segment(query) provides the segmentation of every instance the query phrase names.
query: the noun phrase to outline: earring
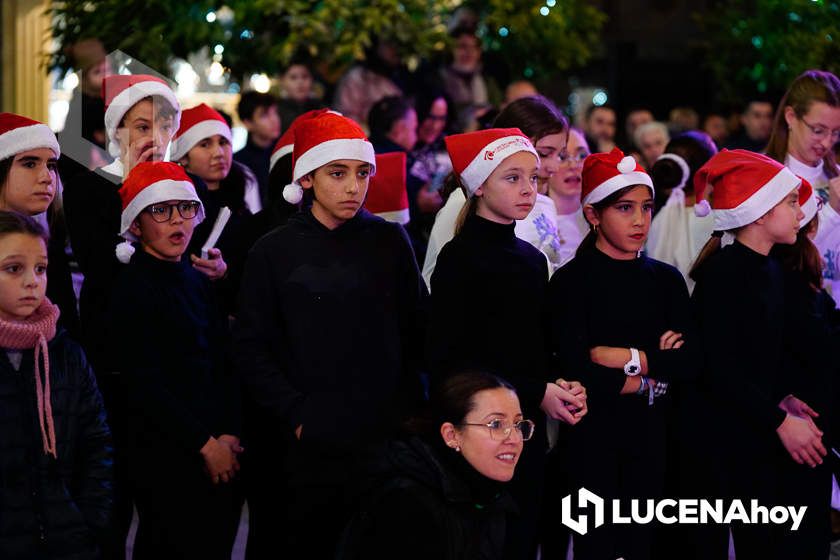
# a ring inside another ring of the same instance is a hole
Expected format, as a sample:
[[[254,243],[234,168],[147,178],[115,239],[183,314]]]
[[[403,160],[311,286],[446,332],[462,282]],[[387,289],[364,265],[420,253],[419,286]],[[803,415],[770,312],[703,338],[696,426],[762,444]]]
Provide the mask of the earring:
[[[598,230],[598,226],[596,223],[593,227],[594,232],[597,236]]]
[[[449,447],[454,449],[456,452],[460,452],[461,449],[459,445],[455,442],[449,442]]]

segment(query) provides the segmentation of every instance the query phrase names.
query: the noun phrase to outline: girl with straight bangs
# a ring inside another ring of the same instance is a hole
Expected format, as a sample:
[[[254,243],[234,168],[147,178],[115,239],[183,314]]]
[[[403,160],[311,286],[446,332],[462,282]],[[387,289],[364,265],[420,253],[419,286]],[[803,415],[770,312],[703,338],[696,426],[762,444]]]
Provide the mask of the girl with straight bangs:
[[[514,221],[526,217],[534,205],[539,162],[537,153],[529,139],[518,129],[489,129],[477,132],[450,136],[445,139],[455,172],[469,200],[461,213],[455,237],[442,250],[432,278],[432,304],[427,351],[430,369],[435,379],[444,379],[462,370],[476,369],[505,376],[517,390],[524,415],[537,424],[533,444],[523,452],[509,490],[519,506],[520,515],[510,517],[506,533],[505,558],[535,558],[546,449],[545,414],[574,425],[586,414],[585,392],[579,383],[553,382],[556,378],[549,375],[544,358],[544,299],[548,276],[547,260],[538,250],[514,234]]]
[[[633,158],[616,149],[611,152],[590,155],[584,162],[581,197],[584,213],[592,228],[572,260],[556,272],[549,284],[547,306],[550,310],[549,347],[560,375],[579,374],[593,406],[587,420],[568,433],[559,454],[576,458],[568,464],[568,486],[572,493],[584,486],[611,504],[613,499],[654,498],[661,496],[664,488],[666,446],[666,424],[670,385],[683,382],[694,374],[698,346],[693,333],[688,293],[681,274],[671,266],[646,257],[641,253],[649,231],[654,203],[653,182]],[[575,560],[624,558],[650,559],[654,545],[652,525],[625,526],[608,523],[583,535],[573,535]],[[612,518],[607,506],[606,519]]]
[[[537,193],[532,210],[522,218],[517,218],[516,236],[530,243],[544,253],[550,264],[551,272],[561,264],[562,244],[557,233],[555,204],[546,194],[548,190],[548,181],[560,168],[568,138],[569,122],[552,102],[541,96],[532,96],[519,99],[509,104],[496,118],[493,124],[495,128],[517,128],[531,141],[539,158],[539,167],[537,173]],[[467,200],[456,176],[451,174],[445,182],[441,192],[446,201],[443,207],[437,214],[432,228],[422,273],[431,290],[431,279],[440,249],[455,236],[457,217]]]
[[[800,463],[814,467],[822,462],[826,453],[821,432],[800,402],[787,397],[800,394],[797,380],[785,364],[786,327],[786,298],[783,271],[778,261],[770,254],[774,246],[795,244],[804,214],[800,208],[808,199],[811,188],[790,170],[769,157],[744,150],[733,150],[717,153],[695,174],[695,191],[698,201],[694,211],[712,212],[716,231],[701,253],[691,273],[696,283],[692,301],[704,348],[701,374],[694,391],[687,391],[682,407],[694,421],[685,423],[683,440],[692,444],[686,447],[684,470],[686,494],[707,496],[711,499],[751,499],[763,503],[778,503],[786,481],[784,465]],[[737,557],[765,559],[805,558],[800,552],[785,555],[778,532],[790,529],[768,525],[733,523],[728,527],[719,525],[698,527],[695,532],[697,546],[686,546],[702,559],[727,559],[730,528]],[[734,235],[735,242],[721,249],[720,237],[725,231]],[[705,201],[711,190],[711,206]]]

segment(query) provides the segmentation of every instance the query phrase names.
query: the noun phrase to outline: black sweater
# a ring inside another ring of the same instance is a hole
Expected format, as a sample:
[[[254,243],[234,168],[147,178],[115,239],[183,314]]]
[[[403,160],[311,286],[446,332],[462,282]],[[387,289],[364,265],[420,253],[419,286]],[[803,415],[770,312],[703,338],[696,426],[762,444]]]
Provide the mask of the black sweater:
[[[720,440],[720,445],[744,446],[745,442],[761,446],[777,442],[775,431],[786,415],[777,407],[782,398],[791,392],[790,377],[782,374],[784,311],[785,304],[783,274],[779,265],[773,258],[759,254],[736,241],[712,256],[701,267],[692,300],[705,351],[704,367],[700,388],[706,397],[701,405],[709,421],[709,427],[728,435]]]
[[[688,292],[681,274],[672,266],[643,256],[632,260],[615,260],[593,247],[582,247],[574,259],[554,273],[549,285],[550,333],[550,349],[558,372],[568,379],[578,379],[586,387],[592,416],[610,415],[615,401],[634,397],[619,395],[627,377],[622,368],[608,368],[592,363],[589,350],[594,346],[631,347],[644,351],[647,357],[649,375],[658,381],[679,382],[696,377],[699,347],[692,321]],[[679,349],[659,350],[659,337],[667,330],[683,333],[684,345]]]
[[[243,275],[235,340],[238,370],[248,388],[249,396],[269,414],[285,423],[289,434],[302,423],[302,440],[330,445],[347,444],[390,433],[397,416],[410,412],[406,404],[421,399],[418,370],[423,338],[423,311],[427,294],[403,228],[363,211],[332,231],[313,217],[309,209],[291,217],[286,225],[264,236],[250,252]]]
[[[546,258],[536,248],[514,236],[514,224],[502,225],[471,214],[462,229],[441,251],[431,280],[432,306],[427,347],[431,372],[439,378],[464,370],[483,370],[498,375],[512,383],[517,391],[524,414],[536,419],[548,379],[544,357],[544,300],[548,277]]]
[[[138,454],[131,462],[142,464],[145,460],[159,466],[152,469],[159,473],[160,457],[166,457],[168,465],[195,466],[200,459],[199,451],[211,436],[226,434],[239,435],[239,393],[229,371],[226,349],[227,340],[225,320],[217,304],[209,280],[185,261],[175,263],[157,259],[139,249],[116,279],[112,296],[109,331],[113,348],[117,350],[114,360],[126,385],[128,402],[129,447]]]
[[[790,392],[805,402],[821,415],[814,422],[829,435],[823,440],[835,444],[838,435],[836,424],[839,415],[835,412],[838,384],[836,380],[840,371],[835,354],[840,338],[840,314],[832,297],[825,290],[815,291],[801,274],[793,271],[785,272],[785,376],[790,382]]]

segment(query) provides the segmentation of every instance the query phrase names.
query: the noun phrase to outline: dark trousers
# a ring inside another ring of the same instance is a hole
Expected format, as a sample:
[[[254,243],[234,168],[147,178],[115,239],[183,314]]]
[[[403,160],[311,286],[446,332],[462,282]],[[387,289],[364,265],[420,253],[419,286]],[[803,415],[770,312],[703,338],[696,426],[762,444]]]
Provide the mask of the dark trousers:
[[[169,479],[158,478],[148,485],[146,480],[135,487],[135,497],[139,520],[133,555],[134,560],[174,558],[200,558],[204,560],[230,560],[239,522],[242,502],[236,482],[214,485],[204,473],[197,471],[194,477],[173,477]]]
[[[281,537],[283,559],[333,560],[340,537],[351,517],[358,508],[358,501],[366,470],[366,452],[359,447],[352,451],[342,451],[306,443],[304,431],[304,442],[294,441],[289,443],[286,465],[286,488],[287,496],[283,504],[277,504],[285,510],[284,531]]]

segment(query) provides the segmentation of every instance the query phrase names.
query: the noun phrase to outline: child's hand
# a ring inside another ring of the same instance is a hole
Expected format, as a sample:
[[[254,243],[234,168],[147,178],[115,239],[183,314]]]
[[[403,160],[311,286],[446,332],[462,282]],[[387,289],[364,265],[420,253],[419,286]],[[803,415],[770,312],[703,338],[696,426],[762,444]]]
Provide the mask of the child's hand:
[[[582,396],[574,394],[569,390],[565,389],[554,383],[547,384],[545,393],[541,404],[541,408],[548,416],[571,425],[577,424],[587,411],[585,395]],[[577,412],[571,411],[577,408]]]
[[[669,330],[661,335],[659,347],[660,350],[677,349],[681,347],[684,343],[683,337],[682,333],[679,333]]]
[[[191,261],[195,269],[204,274],[212,281],[220,279],[224,277],[227,271],[227,265],[223,258],[220,250],[216,248],[211,248],[208,252],[209,259],[203,259],[195,255],[191,255]]]
[[[142,162],[155,160],[157,151],[153,137],[143,137],[133,142],[129,143],[126,155],[125,176],[138,164]]]
[[[555,382],[560,388],[566,390],[571,394],[583,400],[584,404],[582,408],[577,407],[574,403],[567,402],[566,406],[573,414],[576,413],[581,417],[585,415],[588,411],[586,388],[579,381],[567,381],[559,377]]]
[[[803,401],[793,395],[789,395],[780,402],[779,407],[787,413],[792,415],[801,417],[806,419],[819,417],[819,414]]]
[[[785,448],[794,460],[800,464],[808,464],[811,468],[823,463],[822,458],[826,456],[827,452],[821,441],[822,432],[815,426],[810,418],[806,419],[788,413],[783,422],[776,430]]]
[[[200,450],[205,462],[206,469],[210,477],[214,484],[221,482],[229,482],[235,475],[238,465],[235,454],[229,445],[221,442],[215,438],[211,437]]]
[[[244,448],[240,444],[240,439],[236,436],[231,435],[227,434],[223,434],[217,438],[219,442],[223,444],[228,445],[233,453],[237,456],[243,452],[244,452]],[[239,470],[238,460],[235,466],[235,470]]]

